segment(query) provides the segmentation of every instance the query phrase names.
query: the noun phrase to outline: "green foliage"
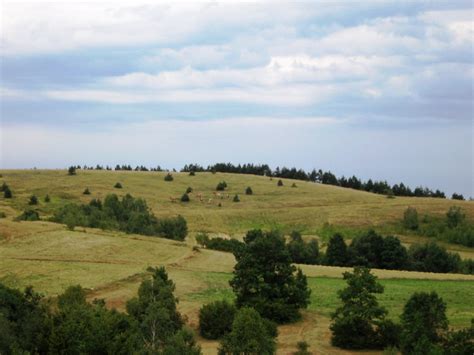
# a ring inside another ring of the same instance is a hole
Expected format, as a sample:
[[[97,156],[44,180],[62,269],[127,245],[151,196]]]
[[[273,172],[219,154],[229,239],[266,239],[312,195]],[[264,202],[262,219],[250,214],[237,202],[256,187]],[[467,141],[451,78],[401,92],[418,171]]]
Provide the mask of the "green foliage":
[[[223,301],[217,301],[204,305],[199,311],[199,328],[201,336],[207,339],[219,339],[231,331],[236,309],[234,305],[225,300]]]
[[[4,198],[8,199],[12,198],[12,193],[11,189],[7,186],[3,189],[4,194]]]
[[[267,355],[274,354],[276,350],[276,346],[274,338],[270,333],[266,324],[258,312],[251,308],[246,307],[242,308],[236,313],[231,332],[225,336],[220,345],[218,353],[221,355],[227,354],[232,355],[237,354],[260,355]]]
[[[117,182],[114,186],[114,188],[121,189],[122,188],[122,184],[119,182]]]
[[[336,309],[332,317],[333,322],[330,327],[332,334],[331,343],[335,346],[348,349],[384,348],[384,346],[377,341],[380,339],[378,326],[385,320],[387,312],[383,307],[379,306],[375,294],[379,293],[383,293],[383,286],[377,282],[377,278],[370,273],[370,269],[359,267],[355,267],[353,273],[345,272],[343,276],[348,285],[345,289],[339,290],[338,295],[342,302],[342,306]]]
[[[452,199],[455,200],[465,200],[463,195],[461,194],[453,193],[452,195]]]
[[[298,187],[297,186],[296,183],[292,183],[291,187],[294,188]]]
[[[184,240],[187,234],[187,224],[184,218],[180,216],[173,218],[163,218],[159,220],[151,212],[143,199],[135,198],[128,194],[120,200],[116,194],[108,194],[104,201],[93,199],[88,205],[79,205],[71,204],[61,207],[53,216],[51,220],[55,222],[67,224],[70,229],[74,229],[75,226],[81,226],[94,228],[111,229],[117,229],[129,233],[133,233],[154,236],[161,236],[169,239]]]
[[[283,186],[283,182],[280,178],[277,183],[277,186]]]
[[[50,201],[50,196],[47,194],[44,199],[45,204],[46,203],[49,203]]]
[[[349,265],[365,266],[370,268],[391,269],[401,270],[407,268],[409,264],[408,255],[406,248],[401,243],[399,239],[393,236],[383,237],[379,235],[372,230],[353,239],[348,249],[348,253],[351,258]]]
[[[458,254],[446,252],[446,249],[432,242],[423,245],[415,244],[411,245],[409,249],[409,255],[411,262],[411,269],[418,271],[444,273],[448,273],[450,272],[455,273],[460,271],[461,260]]]
[[[37,211],[29,209],[27,209],[20,215],[15,219],[18,221],[39,221],[40,219],[39,213]]]
[[[309,302],[310,291],[307,285],[307,280],[302,271],[291,264],[291,258],[285,245],[284,237],[277,232],[269,232],[265,233],[260,230],[253,230],[248,232],[244,240],[244,245],[234,252],[237,262],[234,268],[234,276],[230,283],[236,296],[236,306],[241,307],[247,306],[254,308],[264,317],[279,323],[291,322],[300,318],[299,308],[306,308]]]
[[[151,279],[147,279],[142,282],[138,291],[138,297],[133,298],[127,302],[126,308],[131,317],[138,323],[140,333],[144,340],[145,346],[151,352],[157,351],[163,348],[168,342],[183,326],[183,321],[181,316],[177,309],[177,300],[173,294],[175,286],[172,280],[168,278],[168,274],[163,266],[158,268],[150,268],[151,275]]]
[[[6,213],[2,211],[0,211],[0,218],[6,218]]]
[[[233,198],[233,202],[240,202],[240,199],[238,195],[236,193],[235,196]]]
[[[227,187],[227,183],[224,181],[222,181],[218,183],[216,187],[216,191],[224,191]]]
[[[251,187],[249,186],[248,186],[245,191],[245,194],[248,195],[252,195],[253,193],[253,191]]]
[[[447,224],[449,228],[454,228],[458,226],[465,221],[465,214],[463,213],[461,208],[457,206],[451,206],[446,214],[447,222]]]
[[[418,213],[416,209],[411,207],[409,207],[405,210],[403,220],[403,224],[406,229],[414,230],[418,229],[419,225],[418,217]]]
[[[457,331],[448,331],[446,335],[442,341],[442,345],[445,355],[474,354],[474,319],[472,319],[471,324],[469,328],[461,329]]]
[[[188,187],[186,190],[186,194],[192,193],[193,191],[192,187]]]
[[[349,258],[347,250],[347,246],[342,236],[337,233],[331,237],[328,243],[326,254],[325,261],[327,265],[336,266],[344,266],[348,263]]]
[[[127,303],[128,314],[106,309],[104,300],[95,300],[91,303],[86,302],[86,294],[80,285],[70,287],[57,298],[57,307],[52,307],[30,288],[26,289],[24,293],[10,289],[0,284],[0,353],[5,354],[158,354],[174,355],[181,354],[197,355],[201,353],[196,343],[192,332],[182,327],[183,322],[176,308],[176,300],[173,295],[174,283],[169,279],[164,268],[151,268],[152,278],[144,281],[140,286],[138,295]]]
[[[36,205],[38,204],[38,200],[37,196],[33,195],[31,196],[30,196],[28,204],[31,205]]]
[[[448,325],[446,314],[446,303],[434,292],[429,293],[423,292],[419,292],[412,295],[405,305],[403,313],[401,317],[402,332],[400,341],[401,349],[404,354],[421,354],[430,349],[434,349],[436,344],[441,343],[442,335],[447,329]]]
[[[319,261],[319,246],[317,240],[313,239],[309,243],[304,242],[299,232],[293,231],[290,236],[290,240],[288,244],[287,243],[287,248],[293,263],[308,264],[317,264]]]
[[[47,314],[47,310],[42,304],[42,298],[39,294],[35,293],[31,287],[26,288],[23,292],[9,288],[0,283],[0,353],[5,354],[11,354],[25,352],[33,354],[37,353],[42,354],[48,352],[48,340],[51,330],[51,323]]]
[[[83,192],[84,195],[90,195],[91,193],[89,189],[90,188],[86,188]],[[117,183],[115,187],[117,188],[121,188],[121,184],[120,187],[117,187]]]
[[[189,174],[189,176],[195,176],[195,174],[196,176],[195,171],[190,171]]]
[[[4,192],[5,190],[8,186],[4,181],[0,187],[0,192]]]
[[[174,177],[171,175],[173,174],[167,173],[164,178],[164,181],[170,182],[174,180]]]
[[[183,202],[190,202],[190,199],[188,193],[184,193],[181,197],[180,201]]]
[[[74,166],[70,166],[68,169],[68,175],[76,175],[76,167]]]

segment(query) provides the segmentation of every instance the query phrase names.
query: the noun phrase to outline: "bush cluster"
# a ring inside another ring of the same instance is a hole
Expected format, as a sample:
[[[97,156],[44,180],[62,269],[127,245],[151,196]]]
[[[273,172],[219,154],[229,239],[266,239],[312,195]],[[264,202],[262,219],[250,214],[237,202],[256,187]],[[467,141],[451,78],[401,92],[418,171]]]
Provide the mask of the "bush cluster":
[[[222,181],[218,183],[216,187],[216,191],[224,191],[227,187],[227,183],[224,181]]]
[[[108,194],[103,202],[99,199],[92,199],[89,204],[82,205],[70,204],[59,209],[52,218],[52,221],[67,224],[70,229],[79,226],[107,229],[115,229],[129,233],[163,237],[178,240],[183,240],[187,234],[187,225],[185,219],[180,216],[173,218],[163,218],[158,220],[149,209],[145,201],[139,198],[135,198],[128,194],[121,199],[116,194]]]
[[[176,311],[176,299],[173,294],[175,286],[163,268],[152,268],[150,278],[142,282],[138,291],[138,295],[127,303],[127,313],[106,309],[104,300],[95,300],[91,303],[86,302],[86,291],[80,286],[71,286],[62,294],[58,296],[57,306],[53,307],[30,287],[21,292],[0,284],[0,322],[1,326],[0,341],[0,354],[56,354],[60,353],[71,354],[180,354],[197,355],[202,353],[196,344],[193,334],[183,326],[182,316]]]
[[[230,252],[234,253],[244,245],[244,243],[239,241],[236,239],[225,239],[221,237],[216,237],[211,239],[206,233],[200,233],[196,235],[196,242],[202,246],[209,249]]]

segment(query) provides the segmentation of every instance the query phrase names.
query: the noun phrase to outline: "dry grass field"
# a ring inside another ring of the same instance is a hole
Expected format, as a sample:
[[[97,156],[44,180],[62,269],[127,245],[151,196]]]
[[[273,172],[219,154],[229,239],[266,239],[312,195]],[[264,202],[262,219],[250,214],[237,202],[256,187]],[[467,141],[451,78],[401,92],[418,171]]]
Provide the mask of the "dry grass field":
[[[176,293],[180,300],[179,307],[193,329],[197,329],[197,314],[201,305],[213,300],[234,297],[227,282],[232,276],[234,261],[232,254],[208,250],[193,250],[195,233],[200,231],[241,237],[250,228],[281,228],[286,231],[297,228],[307,235],[315,235],[325,222],[352,228],[382,227],[398,222],[407,206],[416,207],[420,213],[443,215],[452,204],[461,205],[469,218],[474,220],[474,202],[420,198],[402,198],[388,199],[383,196],[329,186],[296,181],[298,188],[290,188],[292,180],[284,180],[284,187],[277,187],[277,179],[244,175],[198,173],[194,176],[175,172],[173,182],[163,181],[165,173],[139,172],[78,171],[78,176],[68,176],[65,171],[1,171],[0,185],[4,180],[11,188],[15,197],[10,200],[0,199],[0,209],[8,216],[0,220],[0,281],[10,286],[21,288],[28,285],[49,296],[57,295],[70,285],[79,284],[88,289],[89,298],[105,298],[108,305],[123,310],[126,300],[135,294],[148,266],[165,265],[177,286]],[[13,220],[27,205],[28,197],[34,193],[41,201],[38,208],[42,216],[48,216],[58,207],[69,202],[86,202],[93,198],[102,198],[108,193],[129,194],[144,198],[157,216],[183,215],[188,222],[190,237],[184,242],[79,227],[71,232],[62,225],[44,221],[34,222],[17,222]],[[400,271],[374,270],[387,291],[378,299],[388,309],[392,318],[397,319],[406,300],[415,291],[435,290],[447,301],[449,322],[455,327],[467,326],[474,315],[471,301],[474,297],[474,276],[455,274],[436,274]],[[317,354],[349,353],[330,347],[329,332],[330,313],[338,306],[337,291],[345,285],[341,278],[345,268],[301,265],[312,290],[311,303],[300,322],[279,327],[278,353],[287,354],[295,351],[296,341],[306,340]],[[233,203],[230,198],[218,199],[212,194],[218,181],[227,181],[230,196],[239,193],[241,203]],[[194,189],[190,204],[174,203],[168,198],[181,196],[189,185]],[[205,353],[214,354],[218,343],[198,338]],[[473,249],[446,244],[449,249],[460,252],[463,257],[473,257]],[[406,245],[420,240],[416,236],[400,236]],[[254,195],[246,196],[243,192],[248,185],[252,187]],[[207,198],[202,204],[196,196],[199,192]],[[42,201],[47,193],[52,200],[48,205]],[[86,196],[81,194],[87,186],[93,194]],[[122,182],[123,189],[113,189],[115,182]]]

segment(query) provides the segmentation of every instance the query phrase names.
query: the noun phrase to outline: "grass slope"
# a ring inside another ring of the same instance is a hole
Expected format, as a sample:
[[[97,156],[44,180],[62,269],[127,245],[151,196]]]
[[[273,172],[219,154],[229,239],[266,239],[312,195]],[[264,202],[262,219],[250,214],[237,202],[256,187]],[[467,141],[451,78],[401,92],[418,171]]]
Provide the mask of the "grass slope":
[[[42,215],[47,215],[60,205],[70,202],[87,202],[92,198],[103,198],[107,193],[130,194],[144,198],[157,216],[184,215],[192,232],[204,230],[214,233],[232,234],[238,237],[250,228],[300,228],[307,234],[314,234],[327,222],[349,228],[385,227],[399,220],[406,206],[414,206],[422,213],[443,214],[453,204],[462,206],[470,219],[474,218],[474,203],[433,199],[404,198],[387,199],[383,196],[346,189],[297,181],[298,188],[290,188],[292,180],[284,180],[284,187],[277,187],[275,179],[242,175],[199,173],[193,177],[186,174],[174,174],[174,182],[163,181],[165,173],[86,171],[79,171],[77,176],[67,176],[65,171],[33,171],[0,171],[4,180],[11,186],[14,196],[12,200],[0,199],[0,211],[7,213],[7,218],[0,219],[0,281],[18,288],[31,285],[47,295],[56,295],[70,285],[80,284],[89,289],[89,298],[105,298],[109,306],[124,309],[125,301],[135,295],[148,266],[165,265],[177,286],[176,293],[180,300],[179,308],[193,328],[197,329],[199,308],[203,304],[215,299],[234,298],[228,284],[235,260],[231,254],[208,250],[194,251],[192,236],[184,243],[157,238],[81,228],[71,232],[62,225],[46,222],[16,222],[12,220],[27,206],[28,197],[35,193],[42,201],[38,207]],[[436,290],[448,303],[448,317],[454,327],[467,326],[474,315],[469,300],[474,298],[474,275],[444,274],[374,270],[387,290],[379,297],[380,301],[390,312],[392,318],[397,319],[406,300],[415,291]],[[312,290],[312,303],[300,322],[280,327],[278,340],[279,354],[295,351],[296,341],[306,340],[317,354],[349,353],[331,347],[329,343],[329,314],[338,306],[337,291],[344,286],[341,273],[349,269],[323,266],[302,266]],[[220,180],[227,181],[230,197],[239,192],[241,203],[234,203],[229,199],[216,199],[212,193]],[[189,185],[194,189],[190,204],[172,203],[168,197],[179,197]],[[216,354],[217,342],[199,339],[205,353]],[[447,245],[452,249],[462,251],[464,256],[472,256],[472,249]],[[243,192],[248,185],[252,187],[255,195],[247,196]],[[195,197],[197,193],[203,194],[207,200],[203,204]],[[411,244],[415,237],[402,236],[404,243]],[[47,193],[53,199],[49,205],[42,202]],[[113,189],[115,182],[121,182],[124,189]],[[81,195],[86,186],[91,190],[91,195]]]

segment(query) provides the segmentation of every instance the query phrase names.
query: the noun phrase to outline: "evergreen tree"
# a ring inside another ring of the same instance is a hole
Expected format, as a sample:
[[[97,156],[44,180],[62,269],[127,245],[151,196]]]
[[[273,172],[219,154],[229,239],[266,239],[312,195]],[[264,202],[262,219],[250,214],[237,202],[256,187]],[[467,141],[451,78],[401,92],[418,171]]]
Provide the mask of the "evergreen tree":
[[[224,300],[225,301],[217,301],[204,305],[199,311],[199,329],[201,336],[207,339],[219,339],[231,331],[236,311],[236,307],[232,304]]]
[[[265,233],[260,230],[254,230],[248,232],[244,240],[244,245],[234,251],[237,262],[234,268],[234,276],[230,283],[236,296],[236,307],[242,307],[246,306],[255,308],[263,317],[281,323],[297,320],[300,316],[299,309],[306,308],[309,302],[310,290],[307,285],[307,280],[301,270],[292,265],[290,256],[286,248],[283,236],[276,232]]]
[[[353,273],[346,272],[342,275],[347,282],[347,287],[339,291],[338,295],[342,302],[342,306],[336,309],[332,316],[333,322],[330,327],[332,334],[331,342],[335,346],[348,349],[355,349],[376,348],[387,344],[379,344],[378,339],[380,336],[379,326],[384,323],[384,319],[387,312],[383,307],[379,306],[375,294],[379,293],[383,293],[383,286],[378,283],[376,277],[370,273],[370,269],[359,267],[355,267]]]
[[[249,186],[248,186],[245,191],[245,194],[248,195],[252,195],[253,193],[253,191],[251,187]]]
[[[402,332],[401,337],[401,349],[404,354],[423,354],[430,353],[430,349],[436,349],[436,344],[440,343],[443,333],[447,330],[448,322],[446,315],[446,303],[434,292],[429,293],[423,292],[419,292],[412,295],[405,305],[403,313],[401,317]]]
[[[74,166],[70,166],[68,169],[68,175],[76,175],[76,167]]]
[[[240,199],[238,195],[236,193],[233,199],[233,202],[240,202]]]
[[[49,194],[47,194],[44,199],[44,202],[49,203],[50,202],[50,198]]]
[[[405,228],[409,229],[414,230],[418,229],[419,224],[418,219],[418,214],[416,209],[411,207],[409,207],[405,210],[404,214],[403,223]]]
[[[277,186],[280,186],[278,187],[283,186],[283,182],[280,178],[277,183]]]
[[[329,240],[326,252],[326,264],[333,266],[346,266],[348,262],[348,257],[347,246],[343,238],[340,234],[335,234]]]
[[[168,172],[166,176],[165,174],[164,181],[165,181],[169,182],[174,180],[173,175],[169,173]]]
[[[186,202],[184,203],[190,202],[190,199],[188,193],[184,193],[186,194],[183,194],[180,200],[182,201],[180,202]]]
[[[4,198],[12,198],[12,194],[11,190],[8,186],[4,188]]]
[[[122,188],[122,184],[119,182],[117,182],[114,186],[114,188],[121,189]]]
[[[90,188],[86,188],[83,192],[84,195],[90,195],[91,193],[89,189]],[[117,187],[116,185],[115,187]]]

